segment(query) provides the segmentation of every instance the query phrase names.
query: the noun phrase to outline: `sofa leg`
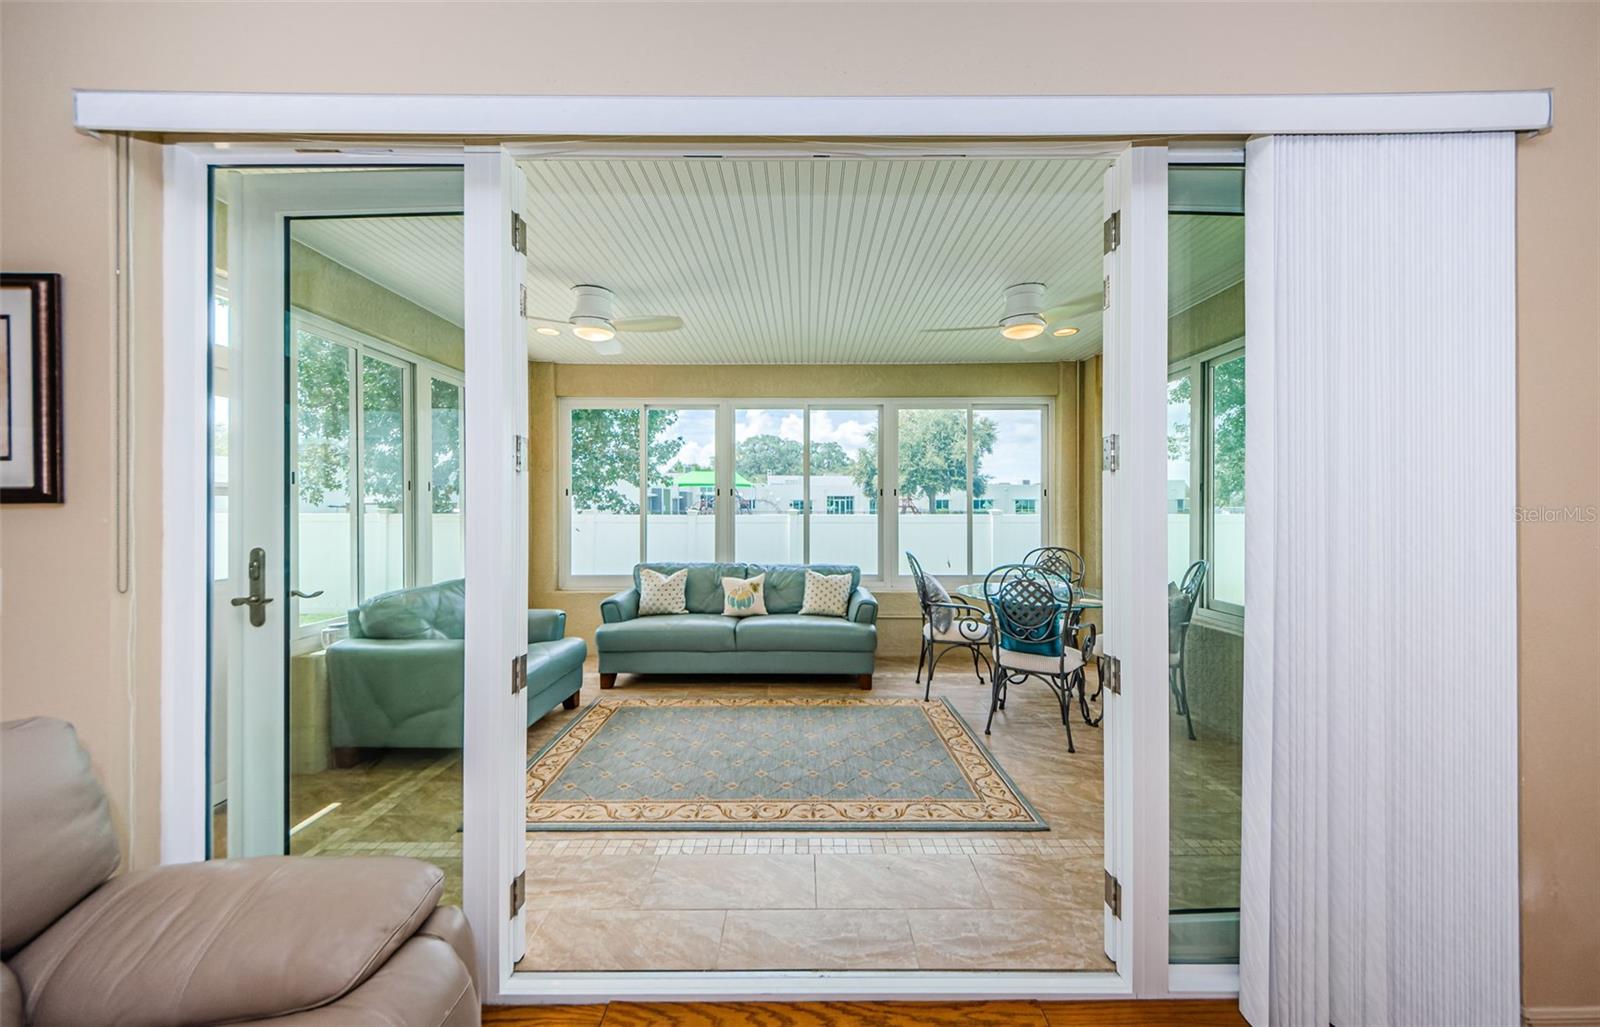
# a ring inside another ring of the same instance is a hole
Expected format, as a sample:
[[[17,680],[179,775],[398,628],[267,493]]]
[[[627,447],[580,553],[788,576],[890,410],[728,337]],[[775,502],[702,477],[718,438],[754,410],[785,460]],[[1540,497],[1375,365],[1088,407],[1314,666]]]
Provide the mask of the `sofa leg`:
[[[578,708],[580,703],[580,697],[578,693],[574,693],[563,700],[563,708],[567,710],[574,710]]]
[[[857,684],[859,689],[864,690],[871,690],[872,686],[873,676],[871,673],[863,674],[857,676]]]
[[[334,747],[331,752],[335,766],[339,769],[349,769],[362,762],[368,753],[366,749],[358,747]]]
[[[617,676],[617,673],[600,673],[600,689],[610,689],[614,688]]]

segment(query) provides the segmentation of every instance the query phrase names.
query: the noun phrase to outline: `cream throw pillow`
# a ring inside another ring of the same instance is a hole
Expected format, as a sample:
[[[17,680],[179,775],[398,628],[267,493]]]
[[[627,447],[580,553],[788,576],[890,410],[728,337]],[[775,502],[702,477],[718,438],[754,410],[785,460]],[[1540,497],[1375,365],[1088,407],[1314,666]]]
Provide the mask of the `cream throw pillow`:
[[[667,576],[649,568],[640,568],[640,593],[639,616],[671,615],[687,613],[686,598],[687,567]]]
[[[731,617],[744,617],[765,614],[764,573],[753,578],[723,577],[722,583],[725,599],[723,615]]]
[[[807,615],[842,617],[846,615],[852,587],[852,575],[825,575],[806,569],[804,597],[800,614]]]

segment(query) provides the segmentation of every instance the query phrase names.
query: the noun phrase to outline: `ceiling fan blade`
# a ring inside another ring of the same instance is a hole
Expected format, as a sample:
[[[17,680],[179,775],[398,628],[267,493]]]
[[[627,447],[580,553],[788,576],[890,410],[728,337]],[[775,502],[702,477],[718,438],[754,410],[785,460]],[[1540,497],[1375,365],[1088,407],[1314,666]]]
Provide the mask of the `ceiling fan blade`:
[[[1041,316],[1048,322],[1054,322],[1062,318],[1087,312],[1096,308],[1103,303],[1103,295],[1097,292],[1075,298],[1064,303],[1042,311]]]
[[[998,331],[999,327],[996,323],[984,325],[959,327],[937,328],[929,328],[921,330],[925,333],[939,333],[973,331]]]
[[[671,331],[679,329],[684,325],[682,319],[675,316],[656,315],[615,320],[613,324],[618,331],[641,332],[650,332]]]

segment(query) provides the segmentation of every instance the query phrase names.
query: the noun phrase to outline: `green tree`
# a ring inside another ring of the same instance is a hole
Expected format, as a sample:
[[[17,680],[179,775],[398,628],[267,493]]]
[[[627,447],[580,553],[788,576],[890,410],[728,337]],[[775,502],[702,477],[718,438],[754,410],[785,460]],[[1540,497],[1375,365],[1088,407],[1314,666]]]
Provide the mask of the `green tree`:
[[[628,514],[639,513],[638,496],[617,490],[618,483],[632,483],[638,480],[640,411],[636,408],[592,408],[572,411],[571,498],[576,509]],[[647,421],[649,486],[667,486],[671,478],[662,469],[675,460],[684,443],[682,436],[668,432],[679,416],[675,410],[651,410]]]
[[[735,458],[735,472],[756,484],[765,484],[771,475],[797,475],[802,473],[803,453],[802,443],[771,434],[759,434],[750,436],[737,444]]]
[[[1213,505],[1220,507],[1243,507],[1245,499],[1245,359],[1240,357],[1213,365],[1211,375],[1212,397],[1212,447]]]
[[[297,437],[297,484],[301,501],[309,506],[321,506],[329,493],[348,496],[350,490],[351,444],[351,396],[350,349],[303,332],[297,335],[296,395]]]
[[[461,483],[463,427],[461,419],[461,388],[452,383],[438,379],[432,379],[431,389],[432,507],[434,513],[454,512],[459,502]]]
[[[959,410],[911,410],[901,412],[898,425],[899,493],[901,497],[922,496],[926,501],[926,510],[933,510],[935,498],[966,489],[967,451],[966,412]],[[981,472],[982,459],[993,452],[997,436],[997,426],[991,418],[978,416],[973,419],[972,457],[973,463],[972,499],[987,494],[989,476]],[[853,481],[869,496],[877,490],[877,429],[875,425],[869,432],[868,445],[859,451],[850,471]]]
[[[852,466],[852,460],[840,444],[832,441],[811,444],[810,470],[814,474],[836,474],[848,472]]]

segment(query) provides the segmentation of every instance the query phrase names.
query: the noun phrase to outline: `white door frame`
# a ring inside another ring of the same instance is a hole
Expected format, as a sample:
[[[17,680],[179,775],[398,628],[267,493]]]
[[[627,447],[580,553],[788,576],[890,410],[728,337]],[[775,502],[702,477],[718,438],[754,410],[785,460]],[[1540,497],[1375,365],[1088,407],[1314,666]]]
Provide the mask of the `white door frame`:
[[[1549,92],[1225,97],[508,97],[120,92],[76,92],[75,123],[80,130],[301,137],[336,135],[734,137],[1127,137],[1137,135],[1237,137],[1265,133],[1544,131],[1552,121]],[[517,336],[506,216],[496,228],[488,211],[515,201],[515,165],[503,147],[427,149],[353,147],[350,152],[306,154],[286,148],[219,151],[211,147],[169,145],[166,150],[163,259],[166,337],[164,360],[162,675],[162,859],[169,862],[197,859],[205,850],[205,593],[192,587],[205,574],[206,414],[206,395],[208,167],[221,163],[467,164],[468,189],[468,366],[487,374],[512,352],[500,344]],[[1167,993],[1165,906],[1128,891],[1167,871],[1139,852],[1124,897],[1138,922],[1128,975],[767,973],[512,975],[517,945],[508,932],[483,926],[507,923],[500,884],[522,858],[522,838],[503,837],[492,808],[520,767],[521,732],[494,731],[498,696],[515,639],[508,599],[498,617],[487,607],[491,590],[479,588],[468,608],[467,680],[483,683],[467,690],[465,905],[477,935],[484,1001],[549,1002],[649,996],[662,998],[819,997],[933,998],[1159,996]],[[526,546],[525,489],[518,500],[517,475],[506,463],[493,475],[468,473],[467,510],[484,522],[469,533],[468,574],[507,578],[520,606],[521,573],[504,575],[503,551]],[[515,424],[517,374],[505,383],[511,408],[479,400],[468,413],[468,444],[480,469],[514,451],[527,419]],[[1145,801],[1132,837],[1165,841],[1167,810],[1149,808],[1154,789],[1165,795],[1164,731],[1160,775],[1146,767],[1135,783]],[[1125,455],[1147,454],[1136,427]],[[1165,381],[1165,352],[1145,355]],[[1118,646],[1149,632],[1136,620]]]

